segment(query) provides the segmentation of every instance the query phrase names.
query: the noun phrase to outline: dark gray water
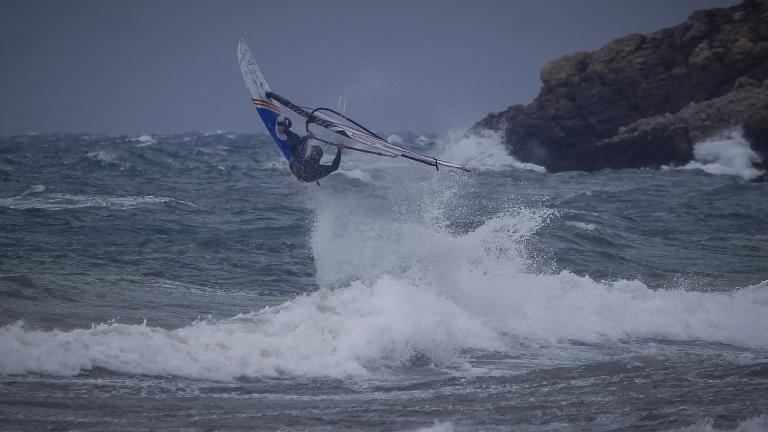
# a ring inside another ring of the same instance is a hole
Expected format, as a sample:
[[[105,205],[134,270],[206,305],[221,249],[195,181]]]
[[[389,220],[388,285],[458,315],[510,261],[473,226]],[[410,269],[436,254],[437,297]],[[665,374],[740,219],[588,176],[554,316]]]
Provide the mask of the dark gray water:
[[[0,140],[0,430],[468,430],[581,431],[648,430],[768,431],[768,186],[744,181],[750,176],[738,158],[719,157],[718,148],[695,169],[546,174],[512,161],[493,137],[406,140],[405,144],[474,167],[473,175],[436,171],[405,161],[345,155],[341,170],[316,186],[293,182],[273,145],[261,136],[216,133],[134,138],[73,135],[18,136]]]

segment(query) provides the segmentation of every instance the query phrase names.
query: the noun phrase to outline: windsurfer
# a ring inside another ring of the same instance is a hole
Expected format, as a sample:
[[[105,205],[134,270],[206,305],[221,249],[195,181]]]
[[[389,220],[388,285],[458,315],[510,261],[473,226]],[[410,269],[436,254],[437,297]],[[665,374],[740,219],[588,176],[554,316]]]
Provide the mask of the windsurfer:
[[[290,119],[284,116],[280,116],[277,120],[276,125],[276,130],[278,134],[287,136],[290,147],[291,158],[289,162],[289,166],[292,173],[298,180],[306,182],[314,182],[334,172],[339,168],[342,150],[345,146],[342,144],[336,144],[337,152],[331,164],[321,164],[320,161],[323,155],[323,150],[318,146],[310,146],[308,141],[315,138],[314,134],[310,131],[303,137],[290,130],[292,123]]]

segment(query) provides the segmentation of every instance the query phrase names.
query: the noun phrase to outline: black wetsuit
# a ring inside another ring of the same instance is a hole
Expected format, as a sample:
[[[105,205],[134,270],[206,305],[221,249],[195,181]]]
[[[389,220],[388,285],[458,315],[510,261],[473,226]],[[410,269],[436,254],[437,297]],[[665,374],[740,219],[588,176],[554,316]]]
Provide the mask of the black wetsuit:
[[[341,150],[338,149],[333,161],[330,165],[319,164],[324,152],[319,146],[312,146],[307,155],[308,139],[305,137],[301,137],[292,131],[288,130],[286,134],[290,143],[291,159],[289,163],[290,170],[298,180],[306,182],[314,182],[330,174],[339,168],[341,157]]]

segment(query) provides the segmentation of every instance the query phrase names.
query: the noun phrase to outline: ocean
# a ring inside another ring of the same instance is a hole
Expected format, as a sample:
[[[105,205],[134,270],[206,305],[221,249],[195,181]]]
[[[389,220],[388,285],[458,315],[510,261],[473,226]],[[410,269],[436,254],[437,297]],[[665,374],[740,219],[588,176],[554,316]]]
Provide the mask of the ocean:
[[[394,143],[471,167],[472,174],[430,168],[405,160],[344,153],[340,171],[314,184],[296,183],[268,136],[217,132],[170,135],[104,136],[77,134],[20,135],[0,139],[0,430],[250,431],[255,430],[368,431],[768,431],[768,184],[747,181],[757,175],[749,166],[754,157],[737,132],[705,144],[688,167],[551,174],[507,156],[497,135],[389,136]]]

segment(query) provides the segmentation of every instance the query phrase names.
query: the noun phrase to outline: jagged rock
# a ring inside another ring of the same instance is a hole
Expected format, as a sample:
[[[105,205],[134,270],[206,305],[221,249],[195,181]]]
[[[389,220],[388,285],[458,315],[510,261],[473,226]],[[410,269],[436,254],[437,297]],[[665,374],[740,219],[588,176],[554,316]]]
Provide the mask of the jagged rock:
[[[700,103],[692,103],[674,115],[666,114],[645,118],[620,129],[616,135],[608,139],[597,142],[591,153],[599,156],[600,164],[593,164],[592,169],[655,167],[672,164],[684,164],[691,160],[693,145],[728,128],[744,126],[746,136],[752,140],[763,140],[765,156],[768,156],[768,126],[760,126],[768,124],[768,90],[757,87],[745,87],[740,90],[732,92],[724,96]],[[604,155],[608,151],[616,154]]]
[[[748,53],[754,49],[755,45],[745,38],[741,38],[733,45],[732,49],[734,53],[740,54],[744,54]]]
[[[733,90],[735,91],[739,90],[743,88],[754,87],[760,87],[761,83],[757,80],[752,78],[746,77],[739,77],[734,84]]]
[[[506,143],[513,155],[524,161],[543,165],[551,171],[654,166],[690,161],[692,146],[696,141],[722,129],[741,126],[747,117],[755,117],[754,110],[766,111],[768,80],[768,0],[748,0],[735,7],[694,12],[683,24],[644,35],[632,34],[618,39],[591,53],[577,52],[546,63],[540,74],[543,86],[538,96],[528,106],[518,105],[488,116],[474,127],[505,131]]]
[[[539,77],[545,86],[554,86],[570,77],[577,75],[583,72],[586,67],[589,58],[589,54],[585,52],[580,52],[567,55],[546,64],[542,69]]]

